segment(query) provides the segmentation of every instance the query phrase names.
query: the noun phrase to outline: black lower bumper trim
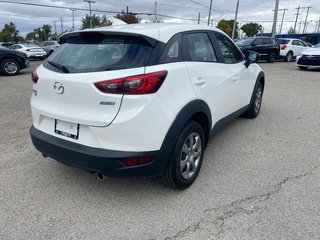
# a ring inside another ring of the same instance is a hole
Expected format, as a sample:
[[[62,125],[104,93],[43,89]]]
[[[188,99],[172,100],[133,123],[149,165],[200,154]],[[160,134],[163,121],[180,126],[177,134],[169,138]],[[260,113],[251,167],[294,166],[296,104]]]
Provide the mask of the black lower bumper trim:
[[[116,177],[127,177],[150,176],[155,176],[159,175],[163,172],[167,162],[162,155],[160,149],[159,151],[139,152],[129,152],[108,150],[90,147],[65,140],[55,137],[38,130],[33,125],[30,129],[30,133],[34,146],[43,154],[63,163],[87,170],[103,174],[107,176]],[[148,164],[139,166],[129,167],[122,164],[121,160],[128,158],[141,157],[150,157],[150,156],[155,158],[152,162]]]

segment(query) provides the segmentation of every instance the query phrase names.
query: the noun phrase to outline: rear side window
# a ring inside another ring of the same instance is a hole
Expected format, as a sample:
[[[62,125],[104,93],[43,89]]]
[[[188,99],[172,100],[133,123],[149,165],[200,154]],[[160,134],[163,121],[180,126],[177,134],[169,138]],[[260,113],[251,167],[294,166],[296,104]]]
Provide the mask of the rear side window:
[[[261,38],[257,38],[252,42],[256,45],[262,45],[263,43],[262,39]]]
[[[57,50],[55,54],[49,57],[44,66],[54,71],[68,73],[77,73],[90,72],[114,70],[133,68],[145,66],[149,56],[153,48],[143,38],[131,36],[109,36],[107,35],[91,33],[88,35],[73,37],[66,40],[66,43],[62,44]]]
[[[179,62],[181,59],[181,35],[179,34],[170,39],[165,48],[161,56],[160,62],[161,64],[166,63]]]
[[[263,38],[262,41],[262,45],[266,45],[273,44],[273,39],[269,38]]]
[[[280,44],[287,44],[291,41],[289,40],[283,39],[279,39],[276,41]]]

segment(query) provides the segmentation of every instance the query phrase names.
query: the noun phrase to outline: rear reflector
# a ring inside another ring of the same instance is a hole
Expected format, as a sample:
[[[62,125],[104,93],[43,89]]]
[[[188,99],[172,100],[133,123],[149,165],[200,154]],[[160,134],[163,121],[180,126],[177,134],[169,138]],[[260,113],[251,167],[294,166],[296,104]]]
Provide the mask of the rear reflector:
[[[36,84],[39,78],[39,77],[36,71],[37,69],[37,67],[33,69],[32,72],[31,77],[33,82]]]
[[[122,160],[123,164],[127,166],[133,166],[142,165],[152,162],[154,159],[154,157],[140,157],[136,158],[130,158]]]
[[[100,91],[105,93],[122,94],[149,94],[157,92],[161,86],[165,79],[167,75],[167,71],[161,71],[142,75],[133,76],[122,78],[104,81],[95,83],[95,85]]]

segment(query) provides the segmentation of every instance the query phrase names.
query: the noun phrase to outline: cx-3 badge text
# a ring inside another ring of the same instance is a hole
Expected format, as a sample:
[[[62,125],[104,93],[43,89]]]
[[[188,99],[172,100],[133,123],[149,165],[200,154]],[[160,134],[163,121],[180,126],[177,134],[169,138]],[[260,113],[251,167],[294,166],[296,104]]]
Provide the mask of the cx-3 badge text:
[[[58,94],[63,94],[64,92],[64,88],[63,84],[59,82],[55,82],[54,85],[54,91]]]

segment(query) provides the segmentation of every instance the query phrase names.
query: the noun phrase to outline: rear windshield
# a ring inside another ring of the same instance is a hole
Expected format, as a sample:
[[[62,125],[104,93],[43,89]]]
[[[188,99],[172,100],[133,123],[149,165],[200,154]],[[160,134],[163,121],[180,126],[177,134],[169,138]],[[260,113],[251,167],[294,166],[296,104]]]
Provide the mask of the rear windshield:
[[[277,39],[277,42],[280,44],[288,44],[290,41],[291,40],[281,39]]]
[[[68,73],[77,73],[90,72],[114,70],[141,67],[145,66],[149,56],[152,50],[152,46],[145,40],[143,38],[130,36],[111,36],[99,34],[88,34],[90,35],[73,37],[66,40],[66,43],[62,44],[53,55],[50,56],[44,65],[47,68],[54,71]]]

